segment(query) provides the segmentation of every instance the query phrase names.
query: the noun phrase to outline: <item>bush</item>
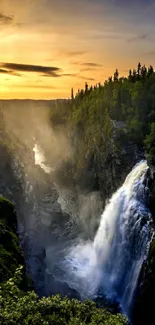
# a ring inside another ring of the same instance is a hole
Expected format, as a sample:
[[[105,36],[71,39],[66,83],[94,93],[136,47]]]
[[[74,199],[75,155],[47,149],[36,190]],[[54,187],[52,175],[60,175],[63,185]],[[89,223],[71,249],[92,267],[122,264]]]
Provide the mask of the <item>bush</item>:
[[[60,299],[62,298],[58,295],[46,298],[44,297],[40,299],[38,298],[37,294],[32,291],[26,293],[18,288],[22,279],[22,267],[16,270],[14,277],[9,280],[5,283],[1,285],[0,290],[0,324],[5,325],[41,325],[87,325],[85,324],[94,325],[101,324],[110,325],[126,325],[127,322],[124,316],[118,314],[116,315],[111,314],[108,310],[104,309],[97,309],[95,303],[89,301],[81,302],[75,299],[69,300],[68,298]]]

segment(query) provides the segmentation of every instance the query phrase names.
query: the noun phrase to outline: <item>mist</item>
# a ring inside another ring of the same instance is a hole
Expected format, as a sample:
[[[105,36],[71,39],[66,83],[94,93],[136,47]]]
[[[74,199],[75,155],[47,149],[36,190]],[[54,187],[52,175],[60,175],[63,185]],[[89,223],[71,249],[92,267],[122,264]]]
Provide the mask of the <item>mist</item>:
[[[47,296],[51,294],[59,293],[80,298],[80,292],[77,292],[74,288],[70,288],[62,275],[62,262],[67,255],[71,247],[83,240],[92,240],[99,225],[102,208],[102,199],[99,192],[82,191],[79,187],[73,186],[73,180],[66,182],[63,176],[63,166],[72,156],[74,152],[68,130],[64,126],[53,127],[50,119],[51,109],[50,102],[46,101],[37,102],[33,101],[0,101],[1,127],[3,130],[3,141],[6,146],[12,162],[12,168],[15,180],[20,188],[20,193],[17,198],[14,191],[11,194],[11,198],[15,204],[18,218],[18,228],[21,246],[24,254],[27,268],[27,272],[31,274],[38,294]],[[69,178],[73,177],[69,173]]]

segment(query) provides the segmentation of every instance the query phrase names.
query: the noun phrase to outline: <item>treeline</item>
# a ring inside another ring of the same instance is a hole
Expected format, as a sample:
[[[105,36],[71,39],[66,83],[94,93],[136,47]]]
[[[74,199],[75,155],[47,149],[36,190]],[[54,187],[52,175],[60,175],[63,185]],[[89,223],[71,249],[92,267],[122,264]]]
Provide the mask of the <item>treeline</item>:
[[[110,150],[118,153],[122,141],[130,141],[136,144],[139,148],[143,149],[149,154],[148,158],[151,162],[154,158],[155,148],[155,79],[155,73],[152,66],[147,67],[139,63],[136,69],[130,70],[127,77],[120,77],[117,68],[112,78],[111,77],[102,84],[100,83],[94,86],[90,86],[86,83],[84,89],[80,90],[74,95],[74,89],[71,90],[71,100],[64,101],[54,109],[51,110],[51,119],[54,126],[64,122],[68,129],[73,142],[74,154],[73,162],[76,167],[74,171],[74,176],[76,169],[78,174],[81,166],[89,165],[91,159],[95,159],[101,149],[104,153],[104,158],[108,155]],[[117,139],[112,143],[113,135],[117,133]]]
[[[86,82],[84,90],[79,90],[75,97],[72,96],[72,111],[73,113],[71,118],[77,123],[82,122],[83,118],[86,114],[88,118],[96,119],[99,125],[102,119],[105,115],[109,117],[110,120],[123,121],[125,124],[125,128],[135,141],[138,144],[143,145],[146,135],[150,132],[152,123],[155,122],[155,73],[152,66],[149,67],[143,66],[139,63],[136,69],[130,70],[127,77],[119,77],[119,73],[117,69],[116,70],[113,77],[110,77],[103,85],[99,83],[93,87],[89,87]]]

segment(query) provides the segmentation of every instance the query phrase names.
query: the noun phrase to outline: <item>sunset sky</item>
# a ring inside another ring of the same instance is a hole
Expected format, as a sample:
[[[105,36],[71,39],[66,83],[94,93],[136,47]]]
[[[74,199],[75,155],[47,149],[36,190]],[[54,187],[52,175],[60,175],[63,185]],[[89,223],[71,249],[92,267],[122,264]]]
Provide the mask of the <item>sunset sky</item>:
[[[40,99],[65,98],[70,96],[70,90],[72,86],[76,90],[83,87],[86,80],[89,85],[102,82],[113,74],[114,70],[118,68],[121,75],[126,75],[129,68],[134,68],[139,61],[143,64],[147,65],[151,64],[155,66],[155,1],[151,0],[0,0],[0,99],[21,98],[33,98]]]

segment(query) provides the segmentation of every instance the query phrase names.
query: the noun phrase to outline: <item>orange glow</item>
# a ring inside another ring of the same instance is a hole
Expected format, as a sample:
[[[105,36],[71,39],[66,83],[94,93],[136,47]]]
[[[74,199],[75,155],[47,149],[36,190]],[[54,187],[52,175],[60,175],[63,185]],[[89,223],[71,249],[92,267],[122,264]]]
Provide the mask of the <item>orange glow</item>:
[[[98,82],[102,82],[114,73],[115,69],[118,68],[121,75],[126,75],[129,68],[135,67],[139,61],[146,64],[152,64],[151,51],[153,38],[150,43],[142,32],[142,26],[139,24],[133,25],[132,20],[130,23],[130,15],[134,16],[139,14],[138,10],[121,12],[121,10],[113,7],[115,1],[102,1],[98,0],[94,1],[82,0],[77,1],[65,0],[29,0],[25,1],[17,0],[1,0],[0,9],[1,14],[0,19],[0,63],[14,63],[19,64],[49,67],[56,67],[60,69],[57,77],[33,71],[27,71],[13,70],[10,74],[10,71],[3,71],[4,67],[0,66],[0,98],[4,99],[13,98],[29,98],[36,99],[43,98],[47,99],[56,98],[65,98],[70,96],[70,90],[73,86],[76,92],[78,88],[83,88],[85,82],[87,81],[89,85],[93,85]],[[151,21],[145,28],[146,32],[151,29]]]

